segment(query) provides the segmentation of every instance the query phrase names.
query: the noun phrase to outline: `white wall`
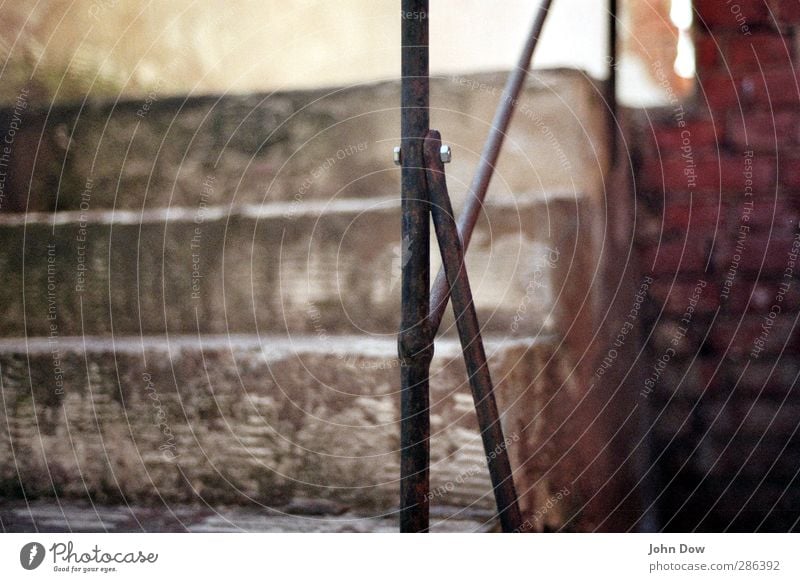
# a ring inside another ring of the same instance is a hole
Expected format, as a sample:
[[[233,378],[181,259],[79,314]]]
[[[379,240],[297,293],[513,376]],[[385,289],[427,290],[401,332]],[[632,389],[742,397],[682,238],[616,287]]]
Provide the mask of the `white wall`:
[[[44,95],[61,100],[80,99],[88,92],[96,96],[136,96],[156,88],[160,94],[243,92],[339,85],[399,76],[400,0],[192,0],[76,0],[0,3],[0,58],[5,63],[0,74],[0,100],[12,102],[20,85],[32,76],[43,88]],[[537,0],[431,0],[431,64],[433,74],[507,69],[513,66],[531,23]],[[607,17],[605,0],[553,0],[553,8],[534,62],[537,67],[563,66],[584,69],[594,77],[604,77]],[[643,92],[643,80],[628,81],[623,73],[623,94]]]

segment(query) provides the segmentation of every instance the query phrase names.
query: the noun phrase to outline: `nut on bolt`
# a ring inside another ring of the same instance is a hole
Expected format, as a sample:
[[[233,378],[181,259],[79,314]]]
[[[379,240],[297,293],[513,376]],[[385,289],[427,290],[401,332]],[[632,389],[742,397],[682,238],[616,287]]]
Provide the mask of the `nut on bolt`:
[[[451,149],[449,145],[442,145],[440,148],[440,158],[443,163],[450,163],[452,158],[452,153]],[[395,146],[393,149],[393,160],[395,165],[401,165],[402,161],[401,149],[400,146]]]

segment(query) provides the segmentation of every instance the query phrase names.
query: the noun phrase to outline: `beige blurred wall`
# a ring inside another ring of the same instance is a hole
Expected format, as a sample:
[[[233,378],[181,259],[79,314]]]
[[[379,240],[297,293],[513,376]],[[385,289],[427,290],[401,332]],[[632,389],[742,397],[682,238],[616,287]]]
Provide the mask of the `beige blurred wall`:
[[[68,101],[85,97],[137,97],[154,90],[160,95],[259,91],[339,85],[397,77],[399,73],[399,0],[180,0],[143,2],[139,0],[8,0],[0,5],[0,100],[12,103],[21,87],[32,79],[34,99]],[[538,2],[527,0],[431,0],[431,69],[434,74],[508,69],[514,64]],[[601,0],[556,0],[535,61],[536,67],[567,66],[583,69],[598,78],[605,74],[606,3]],[[649,89],[640,82],[630,84],[639,92]]]

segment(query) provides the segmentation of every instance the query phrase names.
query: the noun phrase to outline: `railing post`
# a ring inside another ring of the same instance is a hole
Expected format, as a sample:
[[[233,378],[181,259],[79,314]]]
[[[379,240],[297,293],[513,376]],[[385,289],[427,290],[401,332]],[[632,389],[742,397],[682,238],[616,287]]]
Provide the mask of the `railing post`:
[[[402,231],[402,308],[398,347],[401,366],[401,473],[400,532],[427,532],[429,524],[429,368],[434,351],[428,323],[430,278],[429,219],[429,205],[423,157],[424,139],[429,129],[428,0],[402,0],[401,25],[402,47],[401,145]]]
[[[617,142],[618,124],[617,113],[618,109],[617,104],[617,81],[618,55],[618,0],[609,0],[608,9],[609,14],[608,23],[607,53],[608,61],[608,75],[606,96],[607,106],[609,110],[609,135],[611,151],[610,152],[612,168],[615,165],[618,145]]]

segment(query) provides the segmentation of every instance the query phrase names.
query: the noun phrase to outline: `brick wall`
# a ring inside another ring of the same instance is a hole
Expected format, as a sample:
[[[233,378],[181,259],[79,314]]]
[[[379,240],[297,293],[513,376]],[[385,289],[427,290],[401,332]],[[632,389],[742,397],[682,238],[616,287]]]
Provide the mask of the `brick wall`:
[[[800,229],[800,88],[797,75],[796,42],[800,20],[800,2],[785,0],[695,0],[698,89],[689,103],[675,98],[665,110],[645,112],[638,123],[637,236],[641,270],[652,277],[644,337],[646,361],[641,374],[639,398],[646,402],[652,449],[649,467],[657,485],[652,489],[660,526],[668,530],[796,531],[800,512],[798,473],[800,398],[796,388],[800,363],[796,330],[800,304]]]

